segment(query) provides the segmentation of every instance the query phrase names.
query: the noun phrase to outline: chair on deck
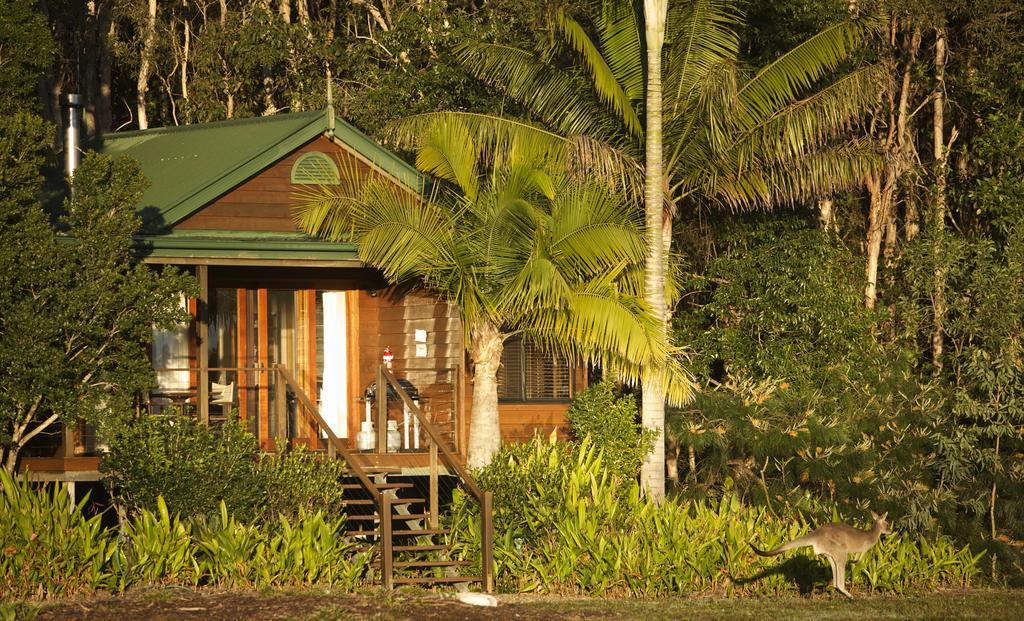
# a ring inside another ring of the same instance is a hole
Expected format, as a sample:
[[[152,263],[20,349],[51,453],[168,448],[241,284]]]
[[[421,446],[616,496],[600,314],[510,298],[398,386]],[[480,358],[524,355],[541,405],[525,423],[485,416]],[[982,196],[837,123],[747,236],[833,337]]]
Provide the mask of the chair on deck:
[[[234,404],[235,382],[223,384],[216,382],[211,382],[210,397],[210,405],[221,405],[223,420],[227,420]]]

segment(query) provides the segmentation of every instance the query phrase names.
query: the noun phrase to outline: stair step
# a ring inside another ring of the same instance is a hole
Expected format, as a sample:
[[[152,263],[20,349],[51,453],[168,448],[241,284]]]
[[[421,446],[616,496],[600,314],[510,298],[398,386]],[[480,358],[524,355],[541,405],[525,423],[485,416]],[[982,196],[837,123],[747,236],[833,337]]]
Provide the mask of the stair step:
[[[375,530],[349,530],[342,533],[346,536],[353,537],[361,536],[376,537],[379,535],[379,531]]]
[[[378,518],[376,514],[369,514],[365,515],[347,515],[345,520],[352,522],[357,522],[378,521]],[[428,514],[394,514],[392,518],[403,521],[428,519],[431,516]]]
[[[396,482],[390,483],[375,483],[375,486],[379,489],[406,489],[415,487],[412,483],[404,482]],[[364,486],[360,483],[345,483],[341,485],[341,489],[352,489],[365,490]]]
[[[446,584],[472,582],[482,582],[482,578],[478,576],[445,576],[441,577],[395,577],[392,582],[397,585],[404,584]]]
[[[447,544],[433,544],[429,545],[397,545],[392,547],[393,552],[414,552],[437,551],[442,551],[451,550],[451,546]]]
[[[403,505],[423,503],[427,501],[422,498],[403,498],[393,498],[390,503],[392,506],[399,505]],[[365,506],[375,505],[376,501],[373,499],[352,499],[343,501],[342,505]]]
[[[448,534],[451,531],[448,529],[413,529],[409,530],[397,530],[393,531],[393,536],[413,537],[420,536],[428,536]]]
[[[469,561],[459,560],[428,560],[424,561],[413,561],[393,562],[393,568],[419,568],[446,567],[467,566],[473,564]]]

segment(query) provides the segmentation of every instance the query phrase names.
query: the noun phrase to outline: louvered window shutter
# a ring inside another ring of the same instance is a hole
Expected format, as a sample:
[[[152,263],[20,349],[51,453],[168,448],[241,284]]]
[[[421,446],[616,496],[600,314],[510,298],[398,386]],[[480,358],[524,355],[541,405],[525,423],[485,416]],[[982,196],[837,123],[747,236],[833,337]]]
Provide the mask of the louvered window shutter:
[[[502,357],[502,364],[498,373],[498,391],[500,399],[510,401],[547,401],[572,399],[572,372],[566,360],[562,357],[546,351],[531,342],[518,338],[513,338],[506,341]]]
[[[308,152],[299,157],[294,164],[291,171],[291,184],[334,185],[340,183],[340,174],[336,164],[325,154],[321,152]]]

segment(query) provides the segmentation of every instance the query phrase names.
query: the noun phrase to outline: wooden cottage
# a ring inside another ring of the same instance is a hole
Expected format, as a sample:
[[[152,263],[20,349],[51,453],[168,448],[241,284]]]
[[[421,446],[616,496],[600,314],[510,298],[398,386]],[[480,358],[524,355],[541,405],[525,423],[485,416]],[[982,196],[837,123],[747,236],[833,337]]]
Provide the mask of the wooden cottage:
[[[298,230],[289,211],[295,194],[310,184],[332,184],[353,167],[372,169],[413,192],[422,191],[423,179],[413,167],[327,110],[104,135],[95,147],[104,154],[136,158],[151,183],[138,208],[144,224],[136,246],[145,263],[175,266],[195,274],[201,290],[197,299],[183,300],[194,320],[178,329],[155,332],[152,357],[158,384],[142,401],[153,413],[177,407],[213,424],[234,410],[268,451],[284,443],[317,445],[327,435],[335,435],[368,464],[414,469],[425,465],[423,431],[401,396],[394,395],[381,410],[371,398],[384,363],[461,460],[468,435],[470,394],[463,331],[457,311],[424,291],[390,289],[377,272],[360,265],[354,245],[316,240]],[[563,426],[568,403],[585,377],[521,341],[508,342],[499,379],[503,439],[519,440]],[[21,461],[37,478],[75,481],[98,479],[96,444],[71,428],[51,454],[39,451]]]

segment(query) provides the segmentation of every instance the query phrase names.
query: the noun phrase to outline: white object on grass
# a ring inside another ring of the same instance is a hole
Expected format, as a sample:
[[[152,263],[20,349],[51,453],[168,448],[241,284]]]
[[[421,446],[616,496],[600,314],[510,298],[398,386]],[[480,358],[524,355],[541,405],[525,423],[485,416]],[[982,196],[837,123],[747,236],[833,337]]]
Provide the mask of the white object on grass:
[[[457,595],[458,602],[459,601],[466,604],[478,606],[495,607],[498,605],[498,601],[494,596],[487,594],[471,592],[462,592]]]

